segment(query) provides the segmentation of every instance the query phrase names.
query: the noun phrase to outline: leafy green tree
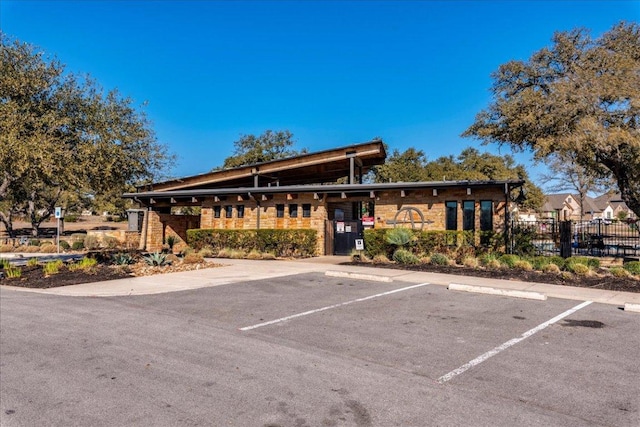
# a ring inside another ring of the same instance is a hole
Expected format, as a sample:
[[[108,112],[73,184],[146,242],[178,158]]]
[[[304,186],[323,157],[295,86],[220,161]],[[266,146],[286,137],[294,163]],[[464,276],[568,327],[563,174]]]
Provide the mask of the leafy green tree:
[[[475,137],[484,141],[510,145],[513,149],[532,150],[536,158],[543,159],[552,154],[575,153],[576,163],[595,174],[610,176],[616,181],[622,197],[631,210],[640,216],[640,61],[640,24],[621,22],[597,39],[592,39],[586,30],[555,33],[552,45],[533,54],[528,61],[511,61],[501,66],[493,75],[493,99],[488,108],[478,114],[475,121],[462,135]]]
[[[423,151],[411,147],[402,153],[395,149],[383,165],[376,166],[373,170],[374,176],[374,181],[379,183],[386,182],[411,182],[426,181],[426,176],[424,168],[427,160]]]
[[[34,234],[37,234],[40,223],[50,218],[56,205],[65,200],[72,200],[71,194],[90,194],[117,199],[130,184],[153,180],[173,158],[162,145],[157,142],[144,113],[135,109],[131,99],[121,97],[116,90],[105,93],[91,78],[81,78],[64,70],[64,66],[56,59],[49,60],[33,46],[12,39],[0,32],[1,43],[0,88],[0,204],[3,208],[0,217],[8,232],[12,231],[12,219],[17,213],[26,216],[31,222]]]
[[[255,135],[242,135],[239,140],[234,142],[234,151],[233,155],[225,159],[223,166],[224,169],[237,167],[286,158],[306,153],[306,148],[299,151],[293,149],[295,142],[293,139],[293,134],[287,130],[274,132],[268,129],[264,133],[256,137]]]

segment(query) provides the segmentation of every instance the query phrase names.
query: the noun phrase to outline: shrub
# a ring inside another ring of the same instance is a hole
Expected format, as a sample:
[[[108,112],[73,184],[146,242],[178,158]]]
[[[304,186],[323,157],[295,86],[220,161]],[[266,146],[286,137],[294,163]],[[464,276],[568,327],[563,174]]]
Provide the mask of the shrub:
[[[569,270],[579,276],[585,276],[589,274],[591,270],[590,267],[584,264],[578,263],[573,263],[575,264],[570,264],[570,268],[569,266],[567,267],[571,269]]]
[[[211,247],[214,252],[226,248],[247,252],[255,249],[261,252],[271,252],[280,257],[306,257],[315,255],[317,242],[317,231],[308,229],[271,229],[249,230],[227,230],[196,229],[187,231],[188,244],[198,251],[204,247]]]
[[[27,262],[27,266],[32,267],[34,267],[38,265],[39,263],[39,261],[37,257],[30,257],[28,261]]]
[[[103,240],[105,246],[109,249],[115,249],[119,247],[120,243],[117,238],[110,236],[105,236]]]
[[[560,273],[560,271],[561,271],[559,266],[553,263],[550,263],[543,266],[542,271],[546,272],[547,273]]]
[[[82,241],[74,241],[71,247],[72,250],[80,250],[84,249],[84,242]]]
[[[449,265],[450,261],[448,257],[445,255],[441,253],[433,253],[430,258],[430,263],[433,265]]]
[[[183,263],[188,264],[194,264],[203,263],[205,258],[201,255],[197,253],[191,253],[186,255],[183,259]]]
[[[74,214],[66,214],[64,220],[65,222],[74,223],[78,221],[78,216]]]
[[[479,263],[483,266],[487,266],[491,261],[497,261],[497,256],[493,253],[485,253],[478,258]]]
[[[41,242],[39,239],[30,239],[28,245],[31,246],[40,246]]]
[[[10,267],[11,265],[9,259],[5,258],[0,258],[0,268],[5,269]]]
[[[57,246],[52,244],[46,243],[48,244],[44,244],[39,248],[39,252],[44,253],[56,253],[57,251]]]
[[[227,248],[223,248],[218,251],[217,257],[222,258],[230,258],[231,256],[231,249]]]
[[[372,261],[373,261],[374,264],[388,264],[391,262],[387,256],[383,254],[378,254],[374,256]]]
[[[550,257],[549,256],[550,263],[551,263],[557,266],[561,269],[565,268],[566,264],[566,260],[560,256],[555,255]]]
[[[180,239],[177,235],[173,234],[166,236],[165,241],[171,251],[172,251],[175,244],[179,242],[181,240]]]
[[[209,258],[214,256],[214,251],[209,247],[205,247],[201,249],[200,249],[198,253],[202,256],[206,258],[208,257]]]
[[[272,252],[265,252],[260,255],[262,255],[262,259],[267,260],[274,260],[277,258],[275,254]]]
[[[569,265],[581,264],[595,269],[600,267],[600,262],[598,259],[591,257],[578,256],[576,257],[572,257],[568,258],[565,262],[565,268],[570,271],[572,267]]]
[[[394,252],[393,260],[400,264],[405,264],[409,265],[418,264],[419,260],[414,254],[409,251],[405,249],[399,249]]]
[[[9,267],[4,269],[4,272],[7,278],[20,278],[22,274],[22,271],[20,267]]]
[[[232,259],[241,259],[245,258],[246,254],[243,250],[231,250],[230,253],[229,257]]]
[[[60,260],[56,260],[54,261],[50,261],[44,264],[43,269],[44,274],[45,272],[45,276],[51,275],[58,274],[60,269],[63,265],[63,262]]]
[[[112,256],[112,262],[116,265],[130,265],[135,263],[135,261],[133,257],[128,253],[117,253]]]
[[[520,260],[520,258],[518,255],[510,254],[506,254],[504,255],[503,255],[498,259],[500,263],[510,268],[514,268],[516,262]]]
[[[402,248],[408,244],[413,240],[414,236],[413,232],[409,229],[405,228],[394,228],[386,230],[385,238],[386,242],[397,247]]]
[[[69,250],[71,247],[69,243],[68,242],[64,240],[60,240],[59,243],[60,248],[64,250]]]
[[[14,247],[13,245],[3,244],[5,245],[0,245],[0,253],[4,253],[13,252],[15,248]]]
[[[518,270],[527,271],[532,271],[533,267],[530,262],[529,262],[525,260],[519,260],[514,263],[514,268]]]
[[[469,268],[477,268],[479,264],[479,262],[477,258],[473,257],[465,257],[462,261],[462,265]]]
[[[143,256],[143,259],[146,264],[152,266],[162,266],[169,265],[170,263],[167,258],[167,255],[159,252],[154,252]]]
[[[632,262],[628,262],[623,265],[623,268],[629,272],[634,275],[640,275],[640,261],[630,261]]]
[[[171,253],[167,254],[166,255],[166,264],[175,264],[180,262],[180,258],[176,255]]]
[[[247,259],[258,260],[262,259],[262,253],[254,249],[255,250],[250,251],[246,256]]]
[[[609,269],[609,272],[615,277],[620,278],[627,277],[631,276],[631,273],[625,269],[621,267],[613,267]]]
[[[84,247],[90,250],[94,250],[99,248],[100,244],[99,240],[96,236],[92,235],[86,235],[84,239]]]
[[[486,268],[491,269],[501,269],[503,266],[504,265],[497,260],[499,259],[490,259],[486,265]]]

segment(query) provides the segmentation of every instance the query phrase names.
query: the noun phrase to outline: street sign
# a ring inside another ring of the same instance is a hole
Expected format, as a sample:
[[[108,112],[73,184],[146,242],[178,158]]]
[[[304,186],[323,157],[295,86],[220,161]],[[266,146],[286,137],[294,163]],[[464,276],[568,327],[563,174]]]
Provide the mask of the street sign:
[[[62,208],[60,207],[55,207],[55,212],[54,214],[55,218],[59,219],[63,217],[62,212]]]
[[[355,239],[355,242],[356,250],[364,250],[364,240],[362,239]]]

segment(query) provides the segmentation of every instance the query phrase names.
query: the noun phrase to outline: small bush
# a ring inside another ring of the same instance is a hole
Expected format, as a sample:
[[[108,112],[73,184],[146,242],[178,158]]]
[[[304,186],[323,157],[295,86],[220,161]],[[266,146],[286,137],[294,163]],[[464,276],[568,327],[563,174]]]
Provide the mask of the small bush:
[[[134,264],[135,262],[134,258],[128,253],[117,253],[112,256],[112,262],[116,265],[122,265],[120,266]]]
[[[231,258],[231,250],[228,248],[222,248],[224,249],[220,249],[217,255],[217,257],[222,258]]]
[[[566,264],[566,260],[560,256],[554,255],[555,256],[548,257],[550,262],[551,263],[557,266],[561,269],[564,269]]]
[[[103,241],[105,246],[109,249],[115,249],[119,247],[120,243],[117,238],[110,236],[105,236]]]
[[[5,258],[0,258],[0,268],[5,269],[10,267],[11,265],[9,259]]]
[[[565,267],[567,270],[572,271],[572,266],[578,264],[585,265],[594,269],[600,268],[600,262],[598,259],[590,257],[579,256],[577,257],[572,257],[568,258],[565,262]]]
[[[621,278],[627,277],[631,276],[631,273],[625,269],[621,267],[613,267],[609,269],[609,271],[614,277]]]
[[[630,261],[632,262],[628,262],[623,265],[623,268],[629,272],[634,275],[640,275],[640,261]]]
[[[479,262],[477,258],[473,257],[465,257],[462,261],[462,265],[469,268],[476,268],[479,266]]]
[[[67,214],[66,216],[65,214],[64,220],[65,222],[74,223],[78,221],[78,216],[74,214]]]
[[[203,247],[198,253],[202,256],[206,258],[209,258],[214,257],[214,251],[209,247]]]
[[[514,268],[515,267],[515,263],[520,260],[520,257],[517,255],[510,254],[506,254],[501,256],[498,260],[500,261],[500,263],[510,268]]]
[[[378,254],[373,257],[373,263],[376,264],[390,264],[391,262],[386,255],[382,254]]]
[[[395,228],[387,230],[385,237],[386,242],[397,247],[401,248],[405,246],[411,242],[414,237],[413,233],[410,229],[404,228]]]
[[[433,253],[430,258],[430,263],[433,265],[449,265],[450,263],[450,259],[445,255],[441,253]]]
[[[4,272],[7,278],[20,278],[22,274],[22,271],[20,267],[9,267],[4,269]]]
[[[153,266],[162,266],[169,265],[170,263],[167,258],[167,255],[159,252],[155,252],[144,256],[143,257],[144,262],[148,265]]]
[[[547,273],[560,273],[560,271],[561,271],[559,266],[553,263],[550,263],[543,266],[542,271],[546,272]]]
[[[567,271],[561,271],[561,277],[565,280],[572,280],[574,276],[571,272]]]
[[[404,264],[411,265],[418,264],[419,260],[414,254],[407,250],[403,249],[399,249],[394,252],[393,256],[393,260],[400,264]]]
[[[514,263],[514,268],[518,270],[527,271],[532,271],[533,267],[530,262],[529,262],[525,260],[519,260]]]
[[[0,245],[0,253],[4,253],[13,252],[15,248],[14,247],[13,245]]]
[[[486,253],[484,254],[477,258],[481,266],[486,266],[492,261],[496,261],[498,257],[495,254],[491,253]]]
[[[188,264],[194,264],[203,263],[205,258],[201,255],[197,253],[190,253],[183,258],[183,263]]]
[[[57,251],[57,246],[55,245],[49,244],[45,244],[41,246],[40,247],[39,252],[44,253],[56,253]]]
[[[72,248],[71,247],[70,245],[67,241],[63,240],[60,240],[59,242],[60,248],[64,250],[68,250]]]
[[[166,263],[169,264],[176,264],[180,262],[180,258],[176,255],[172,253],[168,253],[166,257]]]
[[[38,265],[39,263],[39,261],[37,257],[30,257],[28,261],[27,262],[27,266],[32,267],[34,267]]]
[[[498,259],[490,259],[486,265],[486,268],[491,269],[499,269],[503,268],[503,264],[498,261]]]
[[[60,269],[63,265],[63,262],[60,260],[54,260],[56,261],[51,261],[44,264],[43,269],[44,274],[45,272],[45,276],[57,274],[59,273]]]
[[[246,257],[246,253],[244,251],[240,250],[231,250],[229,256],[232,259],[243,259]]]
[[[580,276],[588,276],[591,270],[590,267],[584,264],[578,263],[574,263],[576,264],[570,264],[570,271]]]
[[[274,260],[277,258],[275,254],[276,253],[270,252],[265,252],[263,253],[262,254],[262,259],[267,260]]]
[[[96,236],[92,235],[87,235],[84,239],[84,247],[90,250],[95,250],[99,248],[100,248],[100,244],[99,240]]]
[[[74,241],[71,247],[72,250],[76,250],[75,251],[84,249],[85,246],[83,241]]]
[[[40,246],[41,242],[39,239],[30,239],[28,245],[31,246]]]

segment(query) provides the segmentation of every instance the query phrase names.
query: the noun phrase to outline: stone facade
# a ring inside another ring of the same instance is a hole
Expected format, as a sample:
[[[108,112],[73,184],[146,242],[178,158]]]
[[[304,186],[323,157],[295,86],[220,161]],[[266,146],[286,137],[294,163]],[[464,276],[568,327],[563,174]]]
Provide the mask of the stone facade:
[[[154,211],[149,211],[147,219],[146,250],[151,252],[162,250],[167,236],[172,235],[178,236],[179,241],[174,245],[173,252],[179,252],[187,247],[186,241],[187,239],[187,229],[195,229],[200,228],[200,216],[194,215],[174,215],[167,213],[161,213]]]

